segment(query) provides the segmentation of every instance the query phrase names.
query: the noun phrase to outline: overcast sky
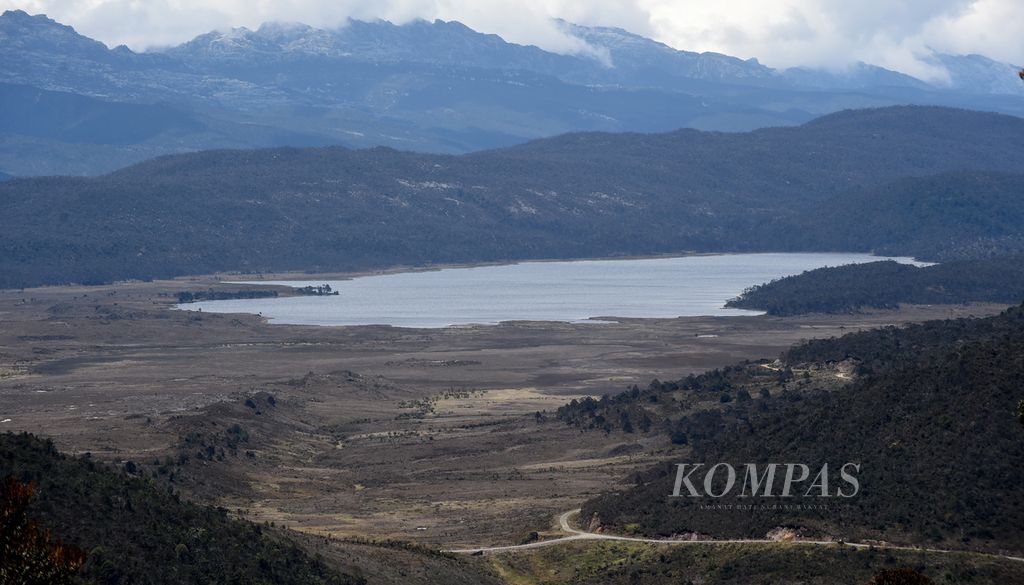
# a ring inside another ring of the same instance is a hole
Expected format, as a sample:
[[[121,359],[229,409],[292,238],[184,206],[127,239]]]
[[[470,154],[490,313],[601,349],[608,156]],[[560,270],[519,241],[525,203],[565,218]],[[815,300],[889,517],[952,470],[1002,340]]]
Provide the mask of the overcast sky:
[[[1024,64],[1024,0],[470,0],[0,0],[0,8],[43,13],[111,46],[125,44],[138,51],[155,45],[177,44],[209,30],[244,26],[253,28],[265,21],[297,21],[325,28],[340,26],[349,17],[366,20],[381,18],[400,24],[416,18],[458,20],[477,30],[498,34],[513,42],[534,44],[550,50],[568,52],[585,50],[578,41],[566,37],[551,20],[555,17],[582,24],[616,26],[659,40],[679,49],[720,52],[745,58],[754,57],[773,67],[804,65],[836,68],[860,60],[931,79],[942,76],[919,58],[930,50],[955,53],[980,53],[1005,62]]]

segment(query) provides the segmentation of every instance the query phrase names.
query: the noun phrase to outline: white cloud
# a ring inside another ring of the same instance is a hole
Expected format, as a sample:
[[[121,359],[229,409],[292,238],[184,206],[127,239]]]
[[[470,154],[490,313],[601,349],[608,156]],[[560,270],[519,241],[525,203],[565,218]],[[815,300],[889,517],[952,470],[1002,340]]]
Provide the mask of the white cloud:
[[[551,19],[558,18],[582,24],[616,26],[652,37],[680,49],[721,52],[745,58],[754,57],[773,67],[804,65],[838,68],[860,60],[928,78],[941,78],[943,72],[919,58],[932,50],[960,53],[977,52],[1010,63],[1024,63],[1024,2],[1013,0],[673,0],[369,0],[0,0],[0,8],[44,13],[110,45],[125,43],[135,49],[182,42],[209,30],[243,26],[253,28],[268,20],[297,21],[321,27],[340,27],[348,17],[363,19],[383,18],[400,24],[416,18],[458,20],[477,30],[498,34],[513,42],[534,44],[556,52],[587,52],[586,45],[566,35]]]
[[[977,53],[999,60],[1024,66],[1024,5],[1018,0],[978,0],[956,18],[943,18],[932,21],[924,30],[922,35],[927,43],[951,52],[964,54]]]

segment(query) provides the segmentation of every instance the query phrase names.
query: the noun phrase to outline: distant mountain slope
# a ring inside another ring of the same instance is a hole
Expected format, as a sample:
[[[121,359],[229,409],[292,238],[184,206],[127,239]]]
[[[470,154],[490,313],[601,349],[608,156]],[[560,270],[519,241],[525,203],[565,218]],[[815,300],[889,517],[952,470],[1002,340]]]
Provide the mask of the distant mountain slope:
[[[832,238],[828,230],[811,239],[801,229],[779,230],[779,226],[809,223],[800,210],[860,186],[871,186],[905,176],[920,176],[963,168],[1012,170],[1024,159],[1024,119],[939,108],[906,107],[835,114],[798,128],[767,129],[745,134],[704,133],[690,130],[657,135],[573,134],[506,149],[456,157],[397,152],[389,149],[349,150],[338,148],[210,152],[164,157],[95,179],[17,179],[0,185],[5,211],[0,217],[0,286],[169,276],[225,270],[337,270],[407,264],[650,253],[689,250],[724,251],[840,248],[849,241]],[[985,223],[957,236],[966,242],[992,237]],[[941,232],[921,254],[940,255],[946,244]],[[1015,214],[1024,203],[1008,197],[1006,213]],[[870,206],[857,212],[871,217]]]
[[[795,128],[764,129],[744,134],[704,133],[688,130],[652,135],[586,133],[570,134],[497,151],[468,155],[465,160],[476,163],[502,159],[584,170],[579,181],[593,176],[595,189],[615,170],[616,183],[629,183],[647,175],[652,183],[662,179],[678,198],[699,190],[748,195],[750,200],[766,202],[784,211],[793,200],[820,201],[858,187],[876,186],[897,179],[963,169],[1020,171],[1022,144],[1018,132],[1021,127],[1020,119],[945,108],[915,107],[892,107],[849,111],[827,115]]]
[[[863,64],[844,72],[805,70],[776,71],[757,62],[718,54],[681,51],[620,29],[559,24],[581,43],[578,54],[560,55],[476,32],[459,23],[415,21],[400,27],[386,22],[352,22],[330,31],[297,24],[268,23],[255,30],[237,29],[207,33],[176,47],[136,54],[123,46],[111,49],[45,17],[9,10],[0,17],[0,83],[74,94],[103,101],[172,109],[183,117],[167,131],[118,148],[86,149],[82,144],[0,131],[0,168],[17,175],[98,173],[157,154],[215,147],[337,144],[354,147],[386,146],[423,152],[461,153],[504,146],[573,131],[665,131],[682,127],[729,131],[800,124],[822,114],[845,109],[907,104],[936,104],[1024,115],[1024,84],[997,84],[999,69],[1012,70],[1007,64],[986,63],[986,86],[970,82],[980,73],[973,59],[968,68],[954,58],[946,61],[958,71],[975,71],[949,86],[936,87],[894,72]],[[61,117],[60,103],[43,102],[37,115]],[[214,139],[190,126],[196,118],[217,128]],[[134,110],[114,109],[116,127],[123,127]]]
[[[781,73],[789,82],[797,86],[812,89],[840,88],[853,89],[866,89],[875,87],[908,88],[923,90],[931,89],[930,85],[925,82],[904,74],[863,63],[858,63],[847,68],[836,71],[828,71],[803,67],[798,67],[787,69]]]
[[[941,65],[948,73],[950,78],[948,87],[958,90],[981,93],[1012,95],[1020,97],[1024,92],[1024,86],[1015,75],[1021,68],[1011,64],[997,62],[982,55],[973,54],[963,55],[933,54],[929,59],[934,63]]]
[[[0,84],[0,165],[23,176],[71,174],[78,175],[112,171],[157,156],[213,148],[272,146],[283,142],[306,146],[319,146],[329,142],[316,136],[262,125],[228,122],[197,113],[189,109],[160,103],[113,102],[71,93],[48,91],[28,86]]]
[[[880,541],[1018,553],[1024,548],[1024,482],[1018,461],[1024,456],[1024,429],[1016,418],[1016,405],[1024,396],[1018,381],[1024,373],[1024,307],[1016,307],[995,318],[935,321],[900,329],[892,327],[798,345],[783,356],[780,364],[743,364],[602,399],[577,402],[559,410],[559,416],[571,424],[607,432],[643,432],[670,435],[677,452],[676,460],[639,474],[628,488],[595,498],[583,506],[583,518],[596,518],[610,528],[663,536],[696,532],[718,537],[762,537],[780,526],[807,536]],[[859,464],[859,493],[851,498],[803,497],[813,475],[787,498],[779,498],[785,468],[778,472],[772,498],[739,497],[739,487],[723,498],[689,497],[686,487],[673,499],[676,463],[746,464],[789,463],[803,463],[817,471],[827,462],[832,470],[830,494],[840,485],[850,495],[851,487],[840,479],[838,467],[849,461]]]
[[[830,241],[837,249],[868,251],[884,254],[897,249],[903,254],[946,260],[1005,255],[1024,251],[1024,210],[1021,206],[1024,183],[1024,164],[1020,164],[1013,174],[961,171],[926,177],[908,177],[877,185],[865,185],[819,203],[795,217],[782,222],[776,231],[792,243]],[[915,157],[918,153],[908,149],[901,156]],[[975,139],[965,135],[965,140]]]
[[[613,83],[637,87],[663,87],[679,89],[692,89],[696,80],[742,85],[785,86],[785,81],[775,70],[762,65],[755,59],[744,60],[719,53],[681,51],[639,35],[615,27],[587,27],[560,21],[562,28],[574,37],[582,40],[595,50],[587,57],[601,67],[576,67],[556,74],[563,79],[586,83],[608,84]]]
[[[164,132],[179,130],[195,132],[204,129],[204,124],[192,114],[161,105],[104,102],[74,94],[45,91],[30,87],[0,84],[0,100],[5,105],[0,111],[0,132],[57,140],[72,143],[116,144],[121,145],[142,142]]]

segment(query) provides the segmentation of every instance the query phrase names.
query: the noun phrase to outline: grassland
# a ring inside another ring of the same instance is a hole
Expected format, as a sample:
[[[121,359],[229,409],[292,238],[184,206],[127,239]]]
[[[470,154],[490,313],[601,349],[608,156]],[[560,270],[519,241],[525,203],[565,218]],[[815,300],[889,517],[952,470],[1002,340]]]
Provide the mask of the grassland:
[[[488,327],[419,330],[382,327],[329,328],[270,325],[255,315],[216,315],[172,310],[178,291],[233,289],[210,277],[92,287],[61,287],[0,291],[0,431],[27,431],[52,438],[59,449],[120,465],[132,462],[141,474],[166,483],[194,500],[224,506],[239,517],[286,527],[304,533],[325,557],[352,565],[361,556],[351,538],[392,539],[435,548],[516,544],[534,532],[551,533],[554,516],[625,482],[632,473],[672,454],[666,438],[583,432],[554,419],[553,411],[573,398],[612,393],[657,377],[666,381],[749,358],[775,357],[799,339],[837,335],[853,330],[941,317],[994,314],[1001,306],[922,307],[840,316],[695,318],[622,321],[601,326],[527,322]],[[428,582],[428,572],[408,570],[410,582]],[[388,556],[373,546],[375,562],[384,571]],[[498,568],[512,576],[522,568],[511,562]]]

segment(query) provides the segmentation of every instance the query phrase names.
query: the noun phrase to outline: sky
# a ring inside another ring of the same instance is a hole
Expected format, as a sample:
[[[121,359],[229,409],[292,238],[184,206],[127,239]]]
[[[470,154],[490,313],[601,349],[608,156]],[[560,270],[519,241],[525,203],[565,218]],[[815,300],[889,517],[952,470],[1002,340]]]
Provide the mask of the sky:
[[[177,44],[214,29],[224,30],[241,26],[254,28],[267,21],[301,22],[322,28],[339,27],[350,18],[365,20],[383,19],[400,24],[417,18],[457,20],[481,32],[497,34],[510,41],[567,53],[588,52],[586,44],[567,35],[553,19],[559,18],[584,25],[617,26],[684,50],[719,52],[743,58],[755,57],[770,67],[806,66],[839,69],[861,60],[933,81],[942,79],[943,72],[924,58],[932,51],[960,54],[979,53],[1000,61],[1024,65],[1024,0],[275,0],[0,0],[0,9],[21,9],[32,14],[43,13],[111,46],[125,44],[135,50]]]

